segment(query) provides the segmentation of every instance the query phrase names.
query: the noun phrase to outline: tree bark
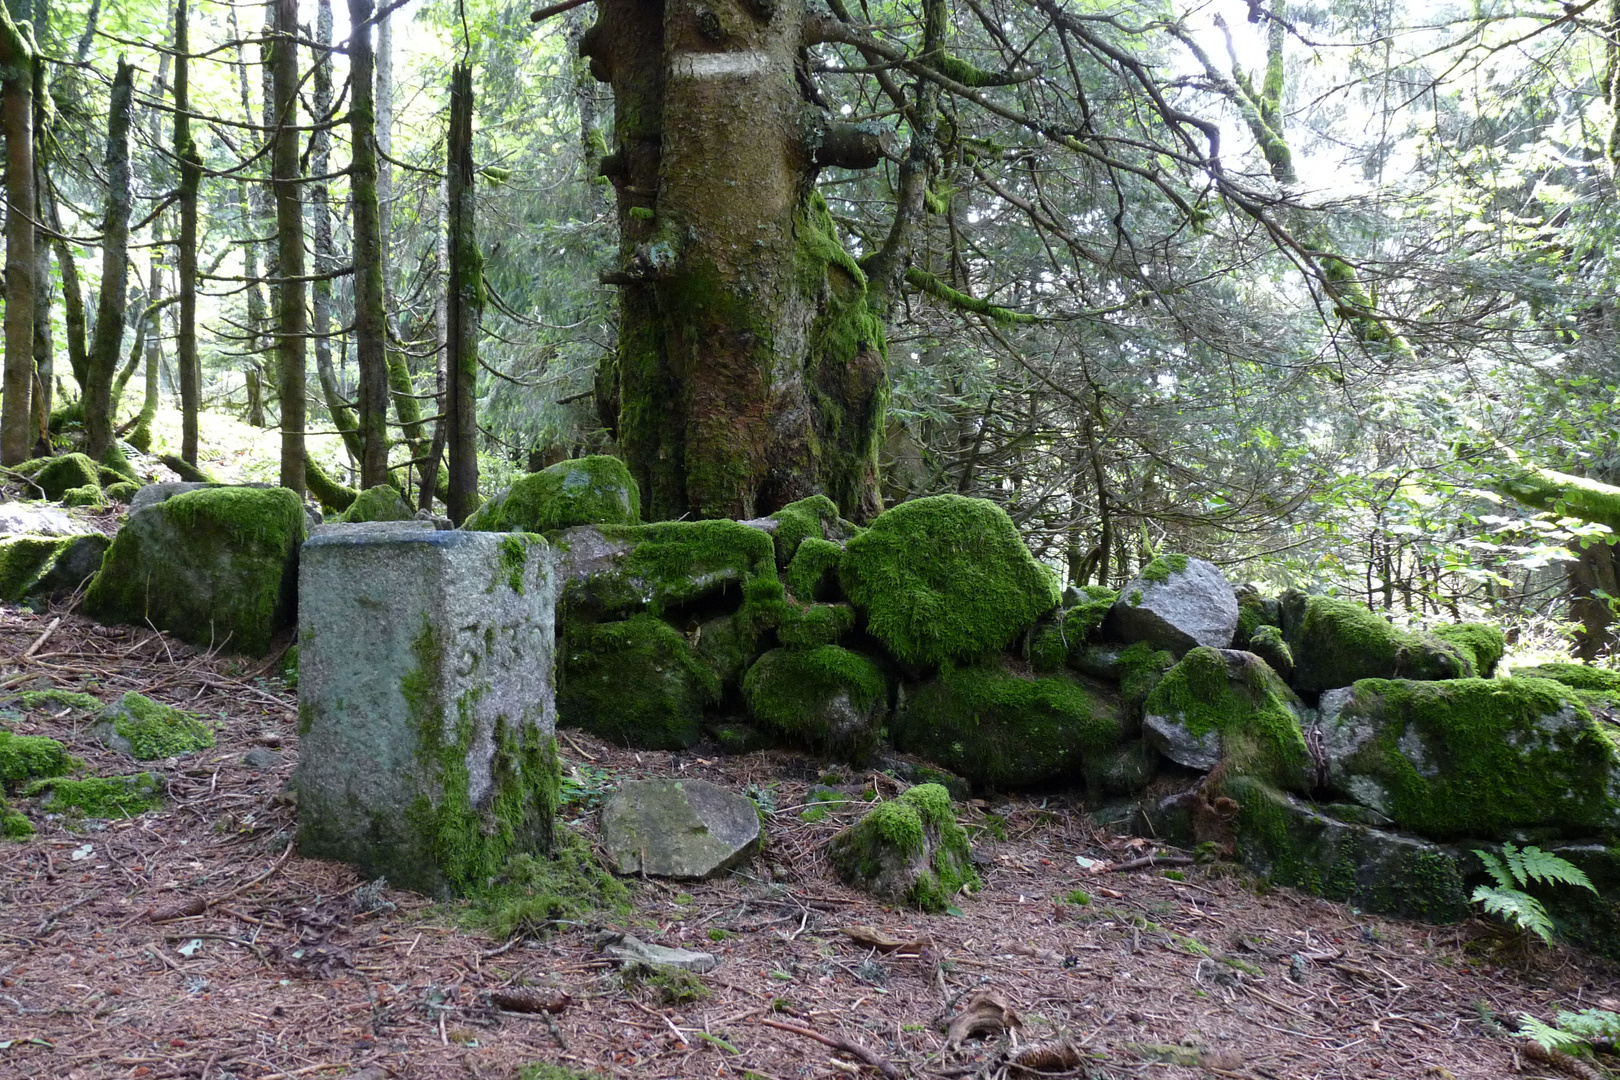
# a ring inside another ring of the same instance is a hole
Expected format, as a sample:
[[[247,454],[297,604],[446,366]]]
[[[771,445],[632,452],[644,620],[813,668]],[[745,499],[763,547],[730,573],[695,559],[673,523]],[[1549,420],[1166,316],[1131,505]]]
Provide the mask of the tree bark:
[[[350,116],[352,156],[350,179],[352,209],[356,359],[358,371],[358,410],[362,489],[388,483],[387,438],[388,380],[383,279],[382,240],[380,233],[375,132],[374,58],[369,24],[374,0],[349,0],[350,24],[354,28],[349,41],[351,92]]]
[[[328,411],[351,456],[358,461],[363,455],[353,414],[346,406],[333,369],[331,340],[332,284],[328,279],[312,283],[312,335],[318,379]],[[316,118],[323,117],[332,110],[331,54],[328,48],[334,39],[331,0],[320,0],[317,6],[316,47],[314,54],[313,101]],[[310,220],[315,271],[324,274],[335,267],[329,189],[326,181],[315,181],[310,188]],[[330,136],[325,130],[313,133],[311,144],[311,162],[314,175],[322,176],[329,172]]]
[[[83,290],[77,271],[76,262],[66,240],[61,238],[62,228],[54,192],[48,182],[44,192],[48,223],[57,235],[51,239],[63,287],[63,317],[70,368],[82,391],[86,379],[88,347],[88,329]]]
[[[34,250],[35,229],[32,217],[36,204],[32,126],[33,68],[36,62],[32,39],[20,31],[7,12],[0,10],[0,128],[5,138],[7,196],[5,290],[3,398],[0,402],[0,465],[15,465],[27,459],[34,441],[31,426],[31,386],[34,362],[33,351],[36,260]]]
[[[272,168],[276,209],[280,283],[277,290],[279,387],[281,403],[281,445],[280,484],[301,494],[305,493],[305,378],[307,317],[306,313],[305,267],[298,134],[293,128],[297,123],[298,56],[297,0],[274,0],[276,36],[271,45],[271,67],[276,118]]]
[[[473,88],[470,65],[460,63],[453,68],[447,162],[447,240],[449,259],[446,282],[447,375],[446,397],[449,415],[446,426],[449,463],[448,516],[458,527],[476,506],[478,477],[476,403],[479,337],[484,296],[481,255],[476,240],[475,170],[472,150]]]
[[[132,105],[133,69],[121,56],[112,85],[105,162],[107,193],[102,229],[103,268],[97,316],[89,351],[84,401],[85,427],[88,454],[99,459],[113,439],[112,384],[121,357],[126,308],[128,265],[128,234],[132,200],[130,178],[129,133]]]
[[[32,411],[31,433],[35,436],[34,454],[45,455],[50,454],[49,419],[51,410],[54,350],[51,313],[51,295],[52,287],[50,238],[46,227],[47,153],[47,125],[50,113],[43,63],[35,63],[33,73],[33,91],[35,162],[35,202],[31,215],[35,223],[36,288],[34,309]],[[33,26],[49,28],[48,0],[34,0]]]
[[[196,300],[198,221],[198,201],[202,164],[190,131],[189,110],[189,49],[188,0],[175,0],[174,152],[179,164],[178,204],[180,217],[178,262],[179,324],[177,338],[177,367],[182,409],[182,460],[193,467],[197,463],[200,398],[200,372],[196,336]]]
[[[249,280],[246,286],[246,351],[250,352],[249,363],[254,370],[250,373],[260,387],[257,408],[250,408],[250,423],[258,427],[265,426],[263,407],[263,388],[266,359],[260,348],[267,321],[264,288],[259,281],[259,238],[267,228],[266,200],[262,185],[243,181],[238,187],[238,201],[242,227],[244,274]],[[228,13],[228,23],[232,36],[237,39],[236,56],[239,95],[244,118],[251,122],[254,114],[244,47],[233,8]]]
[[[823,109],[806,99],[795,70],[808,43],[805,1],[669,0],[661,7],[636,0],[598,0],[599,21],[582,35],[579,47],[597,78],[611,83],[615,101],[615,148],[602,165],[617,189],[621,265],[605,279],[621,288],[618,353],[598,371],[598,404],[642,490],[644,517],[753,517],[815,492],[828,493],[846,514],[863,520],[878,512],[877,463],[887,391],[882,313],[864,271],[845,251],[812,181],[827,148],[848,141]]]

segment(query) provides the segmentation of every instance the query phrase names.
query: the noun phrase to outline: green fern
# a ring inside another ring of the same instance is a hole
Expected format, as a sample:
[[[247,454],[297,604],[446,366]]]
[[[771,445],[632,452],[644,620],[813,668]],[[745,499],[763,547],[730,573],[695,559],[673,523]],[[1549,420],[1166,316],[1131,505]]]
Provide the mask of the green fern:
[[[1571,885],[1598,892],[1583,871],[1562,858],[1532,846],[1519,847],[1505,841],[1501,857],[1476,849],[1473,853],[1481,859],[1487,873],[1497,882],[1495,886],[1478,885],[1471,897],[1472,902],[1482,904],[1486,913],[1498,916],[1506,923],[1522,931],[1533,933],[1547,943],[1552,941],[1552,922],[1543,904],[1524,890],[1532,882]]]
[[[1575,1013],[1561,1010],[1557,1015],[1556,1025],[1549,1025],[1528,1014],[1522,1014],[1518,1035],[1539,1045],[1547,1050],[1573,1054],[1588,1052],[1594,1043],[1603,1043],[1612,1046],[1620,1039],[1620,1014],[1604,1010],[1590,1009]]]
[[[1536,1043],[1547,1050],[1567,1053],[1581,1049],[1584,1045],[1584,1040],[1580,1035],[1564,1030],[1560,1027],[1549,1025],[1526,1013],[1521,1015],[1520,1025],[1518,1033],[1520,1037]]]

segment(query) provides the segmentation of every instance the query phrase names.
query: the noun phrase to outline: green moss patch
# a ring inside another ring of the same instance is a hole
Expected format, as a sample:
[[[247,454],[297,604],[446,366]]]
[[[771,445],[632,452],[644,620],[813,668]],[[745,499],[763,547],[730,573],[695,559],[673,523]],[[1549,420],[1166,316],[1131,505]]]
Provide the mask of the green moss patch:
[[[32,478],[50,500],[60,500],[70,490],[93,486],[99,494],[101,486],[96,462],[84,454],[74,453],[51,458],[34,473]]]
[[[904,663],[933,665],[978,660],[1002,648],[1056,606],[1061,593],[1054,573],[1034,560],[1005,511],[987,500],[942,495],[905,502],[879,516],[871,527],[848,543],[839,569],[844,592],[867,617],[869,632]]]
[[[1002,790],[1033,786],[1079,775],[1085,755],[1115,747],[1125,736],[1117,706],[1068,676],[1028,678],[999,667],[947,668],[940,677],[916,690],[889,726],[897,749],[918,754],[984,788]]]
[[[773,537],[778,566],[788,567],[797,555],[803,542],[808,539],[827,542],[847,539],[861,532],[859,527],[841,517],[837,505],[825,495],[816,495],[789,504],[769,517],[778,524]],[[811,598],[805,594],[797,594],[806,599]]]
[[[1471,664],[1471,675],[1488,679],[1493,676],[1506,648],[1504,633],[1499,627],[1477,623],[1459,623],[1435,626],[1429,631],[1433,636],[1454,646]]]
[[[121,481],[107,486],[103,493],[108,501],[126,504],[131,502],[142,486],[138,483],[129,481]]]
[[[1512,673],[1515,678],[1541,678],[1550,679],[1575,689],[1599,693],[1620,701],[1620,671],[1575,663],[1547,663],[1532,667],[1515,668]]]
[[[1298,718],[1302,708],[1296,697],[1269,666],[1251,654],[1200,647],[1189,651],[1157,684],[1142,706],[1145,714],[1170,720],[1196,739],[1218,732],[1221,743],[1221,757],[1229,775],[1253,776],[1289,790],[1309,791],[1314,781],[1314,765]]]
[[[752,717],[796,743],[820,751],[862,756],[876,745],[879,724],[887,704],[887,682],[873,661],[857,653],[832,645],[809,649],[777,649],[766,653],[749,670],[743,682],[743,693]]]
[[[854,627],[855,611],[847,604],[821,604],[799,605],[790,603],[778,628],[778,638],[786,645],[808,648],[835,644]]]
[[[1330,782],[1343,793],[1387,815],[1403,826],[1435,838],[1503,835],[1506,830],[1543,826],[1576,833],[1620,829],[1620,748],[1613,730],[1595,721],[1571,689],[1550,680],[1534,678],[1420,682],[1372,679],[1359,682],[1325,733],[1330,746],[1343,746],[1330,771]]]
[[[34,827],[26,816],[7,805],[3,798],[0,798],[0,839],[17,840],[25,840],[34,835]]]
[[[24,792],[28,797],[38,798],[42,809],[54,813],[86,818],[120,818],[144,813],[161,805],[164,791],[162,777],[155,773],[146,772],[127,776],[107,777],[89,777],[77,780],[59,779],[43,779],[30,784]]]
[[[414,519],[414,512],[397,489],[386,483],[361,491],[351,505],[334,519],[338,522],[351,523],[382,521],[405,521]]]
[[[128,460],[121,447],[116,441],[111,441],[107,446],[98,462],[99,466],[116,474],[124,480],[140,484],[140,478],[133,466]]]
[[[1282,598],[1285,635],[1296,666],[1294,686],[1304,694],[1347,686],[1364,678],[1396,678],[1425,680],[1459,678],[1468,672],[1468,660],[1458,648],[1433,636],[1402,630],[1358,602],[1321,596],[1305,596],[1295,593]]]
[[[31,781],[64,775],[77,764],[67,753],[64,745],[54,739],[38,736],[22,736],[0,729],[0,789],[17,790]]]
[[[52,688],[44,690],[23,692],[13,699],[18,706],[29,711],[62,708],[99,711],[103,707],[102,702],[89,694]]]
[[[836,595],[837,587],[836,572],[843,553],[842,546],[812,535],[800,542],[785,574],[785,582],[792,595],[804,602],[831,599]]]
[[[640,490],[625,464],[615,456],[595,455],[560,463],[518,479],[504,495],[491,499],[470,516],[463,528],[479,531],[516,531],[539,533],[586,524],[636,525],[640,520]]]
[[[1139,709],[1165,674],[1175,666],[1177,660],[1169,651],[1155,649],[1149,642],[1137,642],[1125,649],[1119,656],[1120,688],[1122,698],[1128,708]]]
[[[655,616],[645,614],[620,622],[577,626],[569,631],[559,665],[558,724],[580,727],[618,744],[644,749],[683,749],[698,741],[704,706],[720,699],[721,681],[679,632]]]
[[[0,600],[15,602],[22,600],[50,563],[63,548],[72,543],[72,537],[51,537],[24,535],[0,537]]]
[[[976,887],[980,881],[973,866],[967,836],[956,821],[949,792],[939,784],[922,784],[907,790],[897,799],[877,805],[857,823],[836,836],[829,847],[829,859],[843,880],[878,897],[936,913],[944,912],[964,886]]]
[[[630,897],[628,889],[597,862],[587,841],[569,827],[557,826],[555,855],[514,855],[490,886],[473,894],[468,905],[469,922],[498,939],[545,937],[565,925],[599,921],[604,915],[622,919],[630,914]]]
[[[1170,554],[1152,559],[1139,574],[1140,578],[1154,584],[1164,584],[1169,580],[1172,574],[1185,572],[1188,564],[1188,557],[1184,554]]]
[[[96,729],[97,735],[110,746],[142,761],[163,759],[213,747],[216,742],[212,729],[193,716],[131,691],[106,708]]]
[[[69,489],[62,494],[61,501],[66,506],[99,509],[105,507],[107,500],[100,484],[91,484]]]

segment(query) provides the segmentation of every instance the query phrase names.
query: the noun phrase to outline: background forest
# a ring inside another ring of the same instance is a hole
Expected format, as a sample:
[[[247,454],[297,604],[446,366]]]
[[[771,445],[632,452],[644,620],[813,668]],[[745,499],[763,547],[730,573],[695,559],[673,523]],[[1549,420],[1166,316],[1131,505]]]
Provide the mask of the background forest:
[[[948,491],[987,497],[1006,507],[1038,555],[1077,583],[1121,584],[1158,549],[1193,552],[1261,585],[1339,591],[1396,613],[1483,617],[1540,638],[1574,630],[1588,659],[1608,649],[1620,505],[1602,485],[1620,482],[1614,335],[1619,4],[1162,3],[1028,0],[833,3],[829,39],[802,49],[797,71],[804,97],[876,139],[875,168],[819,167],[814,182],[844,251],[864,277],[917,205],[886,319],[887,406],[878,451],[883,502]],[[8,167],[5,461],[117,438],[225,476],[279,480],[334,506],[389,476],[424,506],[439,496],[454,519],[519,473],[584,453],[615,452],[613,404],[600,374],[616,351],[624,179],[615,174],[614,98],[578,54],[591,8],[488,0],[264,4],[185,0],[9,0],[2,34]]]

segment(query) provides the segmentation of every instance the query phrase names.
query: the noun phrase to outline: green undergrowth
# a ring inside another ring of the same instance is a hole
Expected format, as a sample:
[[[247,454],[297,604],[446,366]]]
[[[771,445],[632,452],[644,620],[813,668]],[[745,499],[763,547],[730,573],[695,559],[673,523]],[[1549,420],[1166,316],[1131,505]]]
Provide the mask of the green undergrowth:
[[[555,854],[551,857],[520,854],[512,857],[492,885],[471,895],[465,910],[467,923],[498,939],[546,937],[563,926],[608,918],[626,919],[631,913],[629,889],[598,863],[585,839],[568,826],[557,825]]]
[[[84,818],[119,818],[133,816],[156,808],[162,803],[164,787],[162,776],[147,772],[124,776],[71,779],[53,778],[37,780],[24,789],[25,796],[39,799],[41,808],[49,812]]]
[[[877,517],[871,527],[848,543],[838,572],[846,595],[868,616],[868,630],[897,658],[910,664],[939,665],[980,660],[1005,646],[1057,605],[1061,593],[1054,573],[1034,560],[1006,511],[986,500],[943,494],[901,503]]]
[[[25,840],[34,835],[35,830],[30,820],[23,814],[13,809],[0,796],[0,839],[17,840]]]
[[[1288,790],[1309,791],[1315,769],[1300,725],[1298,700],[1272,669],[1261,660],[1243,655],[1235,671],[1221,651],[1201,646],[1188,652],[1157,684],[1142,706],[1145,714],[1173,719],[1196,738],[1218,731],[1222,740],[1222,757],[1230,772],[1259,777]]]

